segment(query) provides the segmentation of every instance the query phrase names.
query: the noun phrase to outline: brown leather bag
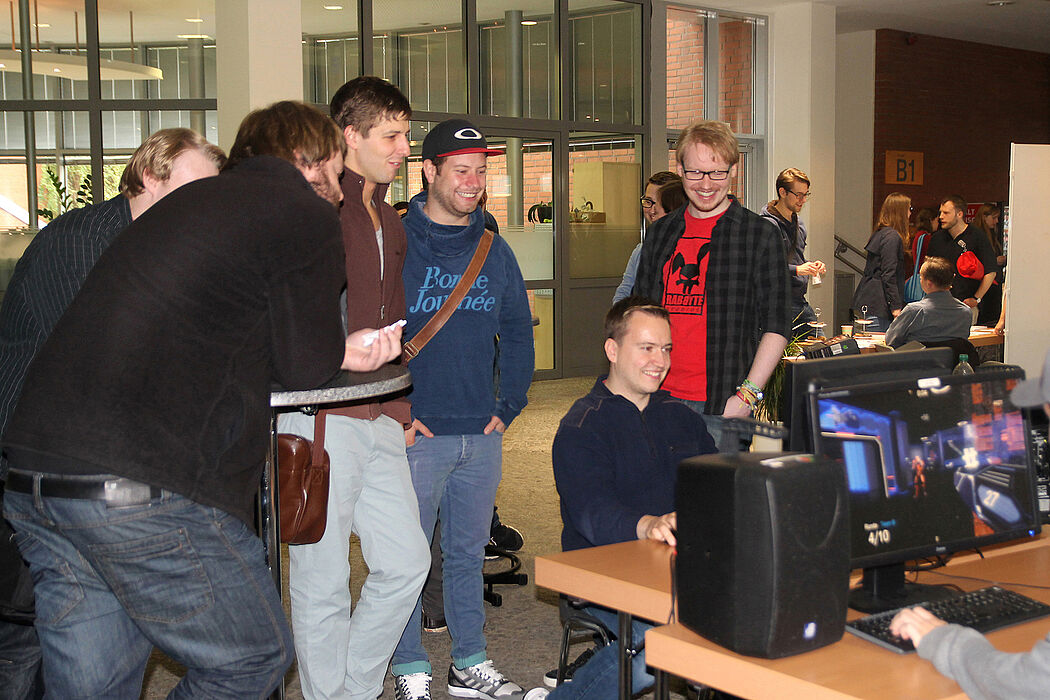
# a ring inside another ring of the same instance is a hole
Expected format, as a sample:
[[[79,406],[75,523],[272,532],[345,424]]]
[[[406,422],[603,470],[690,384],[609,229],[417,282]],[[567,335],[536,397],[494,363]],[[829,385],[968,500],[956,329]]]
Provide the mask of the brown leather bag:
[[[323,413],[318,413],[315,418],[315,428],[313,441],[297,435],[278,434],[278,477],[280,516],[280,541],[289,544],[308,544],[318,542],[325,532],[328,502],[330,462],[328,454],[324,448],[325,417]]]

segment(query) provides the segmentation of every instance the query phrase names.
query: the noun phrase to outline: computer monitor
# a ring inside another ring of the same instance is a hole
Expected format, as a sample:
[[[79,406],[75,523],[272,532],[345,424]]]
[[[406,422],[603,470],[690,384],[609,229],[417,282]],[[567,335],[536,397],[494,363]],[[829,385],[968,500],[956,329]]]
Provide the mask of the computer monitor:
[[[789,433],[784,443],[784,450],[789,451],[813,453],[812,427],[809,418],[809,400],[808,389],[814,382],[825,388],[842,385],[879,382],[949,374],[954,366],[954,356],[948,347],[907,351],[885,352],[789,362],[785,378],[781,416]]]
[[[905,583],[905,562],[1039,534],[1040,520],[1036,497],[1036,467],[1032,458],[1028,420],[1022,410],[1011,403],[1009,393],[1025,373],[1018,367],[989,372],[814,389],[811,393],[811,414],[817,455],[840,462],[846,474],[849,494],[851,567],[865,569],[861,587],[850,594],[850,606],[866,612],[890,609],[944,596],[947,591]]]

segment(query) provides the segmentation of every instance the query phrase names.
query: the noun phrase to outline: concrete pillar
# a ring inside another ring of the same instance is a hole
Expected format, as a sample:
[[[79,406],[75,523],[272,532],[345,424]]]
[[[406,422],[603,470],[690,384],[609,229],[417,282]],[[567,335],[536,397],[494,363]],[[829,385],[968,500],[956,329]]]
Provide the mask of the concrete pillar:
[[[301,100],[303,96],[303,65],[301,41],[301,9],[299,0],[224,0],[216,3],[218,142],[227,151],[234,141],[239,123],[249,111],[283,99]]]
[[[807,259],[821,259],[829,268],[820,287],[810,285],[808,296],[811,305],[823,309],[821,320],[827,322],[830,336],[833,322],[834,250],[836,187],[835,167],[836,157],[835,121],[836,33],[835,7],[811,2],[801,2],[777,6],[771,10],[769,65],[770,87],[770,133],[767,184],[768,200],[774,197],[773,183],[777,173],[787,167],[798,167],[809,175],[814,196],[803,209],[802,216],[809,230]],[[755,202],[756,211],[763,204]]]
[[[505,14],[505,28],[507,39],[506,65],[507,87],[507,112],[509,117],[521,117],[523,109],[523,31],[522,24],[523,14],[521,10],[507,10]],[[507,202],[507,226],[520,226],[524,224],[523,139],[516,137],[507,137],[506,142],[507,171],[510,183],[510,196]]]

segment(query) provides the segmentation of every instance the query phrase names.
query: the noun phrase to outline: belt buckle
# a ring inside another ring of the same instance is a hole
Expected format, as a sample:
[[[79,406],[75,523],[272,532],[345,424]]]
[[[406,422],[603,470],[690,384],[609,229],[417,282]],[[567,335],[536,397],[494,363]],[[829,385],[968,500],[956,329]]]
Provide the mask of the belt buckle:
[[[149,503],[152,497],[152,489],[150,485],[124,478],[119,478],[104,481],[104,500],[108,508],[116,508],[143,505]]]

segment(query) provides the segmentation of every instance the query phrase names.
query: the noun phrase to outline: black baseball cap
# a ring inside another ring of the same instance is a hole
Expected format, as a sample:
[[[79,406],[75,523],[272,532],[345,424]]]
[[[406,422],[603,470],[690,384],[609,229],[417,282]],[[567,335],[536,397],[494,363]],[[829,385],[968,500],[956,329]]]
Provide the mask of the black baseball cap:
[[[475,153],[482,153],[488,155],[500,155],[503,151],[488,148],[485,137],[475,126],[465,119],[449,119],[438,124],[428,133],[423,142],[422,149],[422,160],[432,160],[437,157]]]

